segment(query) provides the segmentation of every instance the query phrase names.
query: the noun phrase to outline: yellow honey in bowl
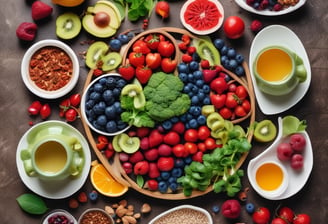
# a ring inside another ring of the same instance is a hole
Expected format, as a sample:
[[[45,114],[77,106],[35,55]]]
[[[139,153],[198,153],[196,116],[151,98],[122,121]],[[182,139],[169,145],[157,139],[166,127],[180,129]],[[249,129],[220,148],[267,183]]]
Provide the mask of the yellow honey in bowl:
[[[292,71],[293,67],[293,63],[291,57],[284,51],[278,48],[272,48],[262,52],[257,61],[256,68],[258,75],[264,80],[270,82],[274,82],[281,81],[287,78]]]
[[[63,145],[58,142],[54,141],[49,141],[44,143],[39,146],[35,153],[35,162],[37,166],[41,171],[49,173],[56,173],[60,171],[64,168],[67,161],[67,153]]]
[[[257,169],[256,174],[256,181],[259,187],[264,190],[267,191],[272,191],[276,190],[282,185],[284,177],[283,171],[282,170],[277,164],[273,163],[264,163]]]

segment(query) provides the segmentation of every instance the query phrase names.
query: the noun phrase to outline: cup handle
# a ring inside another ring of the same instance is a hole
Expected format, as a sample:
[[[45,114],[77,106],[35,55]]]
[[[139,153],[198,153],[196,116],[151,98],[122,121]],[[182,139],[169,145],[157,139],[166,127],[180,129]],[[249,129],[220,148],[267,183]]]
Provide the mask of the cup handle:
[[[307,76],[307,71],[304,65],[302,58],[300,57],[299,57],[296,53],[294,58],[295,60],[295,67],[296,65],[295,70],[296,76],[298,77],[299,81],[300,82],[304,82],[306,80]]]

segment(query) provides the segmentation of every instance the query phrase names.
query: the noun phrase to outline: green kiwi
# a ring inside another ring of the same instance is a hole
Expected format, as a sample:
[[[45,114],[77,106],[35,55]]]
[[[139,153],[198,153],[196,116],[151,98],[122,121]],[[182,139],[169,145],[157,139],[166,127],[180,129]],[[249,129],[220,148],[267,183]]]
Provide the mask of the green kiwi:
[[[118,141],[119,146],[121,147],[124,152],[131,154],[135,152],[139,149],[140,145],[140,139],[137,137],[131,137],[127,134],[126,133],[122,133],[119,138]]]
[[[113,138],[112,143],[113,147],[116,152],[121,152],[123,151],[118,142],[119,142],[119,140],[121,136],[121,134],[117,134],[119,135],[115,135]]]
[[[122,95],[128,95],[130,97],[134,97],[142,92],[142,87],[136,84],[129,84],[125,86],[124,86],[121,92]]]
[[[98,60],[99,61],[102,57],[102,56],[106,54],[109,49],[109,47],[105,42],[101,41],[97,41],[93,43],[89,46],[89,47],[86,54],[86,65],[91,69],[93,69],[97,67]]]
[[[273,140],[276,136],[277,132],[277,128],[276,127],[271,120],[262,120],[262,121],[256,124],[254,132],[254,139],[260,142],[269,142]]]
[[[78,15],[75,14],[71,12],[66,12],[57,17],[56,22],[56,34],[59,38],[66,39],[71,39],[75,37],[80,33],[81,29],[81,21]]]
[[[119,53],[115,52],[111,52],[106,55],[104,55],[101,59],[103,63],[102,68],[103,71],[110,71],[115,69],[120,65],[122,61],[122,57]]]
[[[199,39],[194,39],[193,42],[197,50],[197,52],[201,59],[208,60],[211,66],[218,65],[220,65],[220,54],[219,52],[213,44],[210,38],[208,37],[203,37]]]

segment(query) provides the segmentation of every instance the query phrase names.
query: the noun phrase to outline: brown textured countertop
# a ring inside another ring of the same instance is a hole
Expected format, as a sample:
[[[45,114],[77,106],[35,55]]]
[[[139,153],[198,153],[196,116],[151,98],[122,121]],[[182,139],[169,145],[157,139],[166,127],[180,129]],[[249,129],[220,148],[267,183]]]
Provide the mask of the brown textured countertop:
[[[248,28],[253,18],[263,21],[264,25],[279,24],[287,26],[297,34],[306,49],[311,64],[312,78],[310,89],[302,100],[296,105],[284,113],[272,116],[264,116],[258,108],[256,112],[256,119],[270,118],[277,123],[277,117],[291,114],[307,121],[308,125],[307,130],[311,138],[314,158],[314,164],[312,172],[308,181],[300,192],[290,198],[279,201],[272,201],[264,199],[250,189],[248,201],[252,202],[257,206],[268,206],[272,211],[279,205],[285,205],[290,207],[297,213],[306,213],[310,215],[314,224],[321,224],[326,223],[328,216],[328,199],[326,190],[328,186],[326,173],[328,169],[327,138],[328,125],[327,120],[328,91],[327,87],[328,57],[328,23],[327,4],[326,0],[307,1],[303,7],[296,11],[287,15],[275,17],[265,17],[252,14],[242,9],[232,0],[222,0],[225,11],[225,16],[236,15],[243,17],[247,27],[245,34],[241,39],[233,41],[225,38],[221,30],[217,32],[218,36],[225,39],[227,44],[233,47],[248,59],[249,49],[254,35]],[[37,98],[27,90],[22,81],[20,74],[20,64],[24,53],[30,45],[21,44],[15,36],[16,27],[23,21],[31,21],[29,1],[9,1],[1,0],[0,19],[1,38],[0,63],[1,78],[0,83],[0,116],[2,120],[1,124],[0,145],[0,223],[30,223],[40,223],[42,217],[28,215],[21,210],[15,200],[19,195],[30,192],[19,178],[16,166],[16,147],[21,137],[30,127],[28,123],[31,119],[26,110],[30,103]],[[193,204],[204,208],[210,211],[213,205],[220,205],[226,199],[224,195],[211,193],[202,197],[183,201],[169,201],[150,198],[131,190],[123,198],[110,198],[100,197],[96,204],[88,202],[72,212],[76,218],[88,207],[103,207],[124,198],[138,209],[144,201],[152,205],[153,211],[148,215],[143,217],[140,223],[145,223],[160,213],[174,206],[184,204]],[[164,22],[153,14],[149,24],[149,28],[168,26],[182,27],[178,16],[180,7],[183,1],[171,1],[171,16],[169,20]],[[64,9],[54,5],[54,12],[51,19],[38,24],[39,28],[36,41],[49,38],[57,39],[55,32],[55,17]],[[87,49],[86,45],[81,45],[80,41],[86,40],[91,37],[82,32],[78,38],[68,42],[77,54]],[[87,72],[84,62],[80,57],[81,72],[79,81],[74,91],[81,92]],[[67,200],[45,200],[50,209],[61,208],[67,209]],[[256,143],[244,164],[243,168],[247,167],[248,160],[261,152],[267,145]],[[214,223],[235,223],[224,219],[219,213],[213,216]],[[121,29],[122,31],[132,27],[140,27],[142,22],[133,24],[125,20]],[[250,216],[243,210],[242,215],[238,222],[252,223]],[[89,192],[93,188],[88,180],[82,189]],[[60,120],[58,113],[55,109],[49,119]],[[76,122],[72,124],[84,133],[80,122]],[[85,2],[77,11],[96,1],[90,1]],[[243,179],[244,187],[249,186],[246,175]],[[54,109],[59,102],[54,101],[49,101]],[[36,123],[42,121],[38,119],[32,120]],[[51,4],[49,0],[44,1]]]

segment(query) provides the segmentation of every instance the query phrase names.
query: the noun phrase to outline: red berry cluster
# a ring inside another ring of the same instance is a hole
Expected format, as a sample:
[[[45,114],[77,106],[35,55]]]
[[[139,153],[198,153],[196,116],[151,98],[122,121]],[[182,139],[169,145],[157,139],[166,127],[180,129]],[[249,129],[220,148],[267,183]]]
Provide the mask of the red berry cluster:
[[[48,103],[44,104],[37,100],[33,102],[32,102],[30,106],[28,108],[28,113],[33,116],[40,115],[43,120],[47,119],[51,114],[51,109]]]
[[[59,115],[61,117],[65,117],[65,118],[67,122],[71,122],[75,121],[78,116],[78,113],[77,108],[80,104],[81,100],[81,95],[79,94],[74,94],[69,97],[70,98],[65,99],[60,103],[59,108],[60,108]]]

